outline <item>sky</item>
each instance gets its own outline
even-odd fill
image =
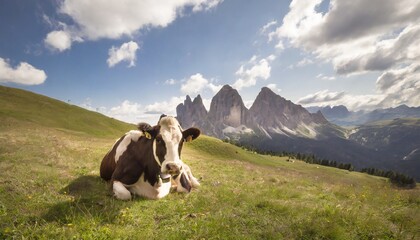
[[[281,96],[303,106],[327,106],[344,105],[352,111],[394,107],[399,105],[420,106],[420,1],[416,0],[295,0],[291,1],[283,0],[128,0],[113,1],[95,0],[0,0],[0,85],[24,89],[41,94],[131,123],[144,122],[155,123],[161,113],[176,115],[176,106],[184,101],[187,94],[193,98],[200,94],[208,111],[212,97],[227,83],[239,91],[246,106],[250,107],[263,86],[268,87]]]

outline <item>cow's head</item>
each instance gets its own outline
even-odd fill
[[[153,153],[155,159],[161,167],[161,173],[164,174],[176,175],[180,174],[182,167],[182,163],[180,159],[181,152],[184,141],[190,141],[196,139],[200,134],[200,130],[196,128],[190,128],[184,131],[175,117],[167,116],[162,116],[158,123],[158,125],[150,128],[144,131],[145,133],[150,135],[153,141]]]

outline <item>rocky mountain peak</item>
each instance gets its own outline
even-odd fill
[[[197,127],[201,125],[201,122],[207,118],[207,111],[204,106],[200,95],[197,96],[194,100],[193,102],[190,97],[190,96],[187,95],[185,101],[184,99],[184,103],[179,104],[176,109],[177,115],[177,117],[182,127],[188,127],[195,126]]]
[[[189,95],[187,95],[185,101],[184,100],[184,105],[192,103],[192,101]]]
[[[314,114],[309,113],[305,108],[290,101],[273,92],[270,88],[263,87],[249,110],[245,106],[239,93],[229,85],[225,85],[221,89],[212,99],[210,109],[208,113],[206,113],[200,94],[191,102],[188,96],[184,103],[177,106],[177,114],[183,127],[197,126],[204,130],[208,134],[218,137],[223,138],[229,133],[248,132],[263,133],[269,136],[273,133],[291,136],[300,136],[313,138],[317,137],[317,128],[321,125],[329,124],[320,111]]]
[[[223,124],[234,127],[238,127],[246,123],[249,118],[248,110],[245,106],[240,95],[237,90],[228,85],[224,85],[220,91],[214,96],[212,100],[208,116],[209,120],[217,124]]]
[[[202,98],[201,98],[200,94],[198,95],[197,96],[194,100],[193,103],[196,104],[200,105],[203,104]],[[188,95],[187,96],[188,98]]]
[[[314,117],[313,118],[314,122],[320,124],[325,124],[329,123],[327,119],[324,116],[320,110],[319,110],[315,113],[310,114]]]

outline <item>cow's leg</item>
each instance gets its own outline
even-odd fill
[[[130,200],[131,198],[131,193],[127,189],[121,182],[117,181],[113,181],[113,189],[114,195],[117,199],[124,200]]]
[[[188,171],[187,174],[191,182],[192,187],[197,188],[201,185],[200,184],[196,178],[192,175],[191,171]]]
[[[181,172],[174,180],[176,187],[176,191],[179,192],[183,192],[188,193],[190,192],[192,187],[187,175],[186,176],[185,172]]]
[[[191,182],[192,187],[196,188],[200,186],[200,183],[198,181],[192,174],[190,167],[184,163],[183,164],[183,171],[186,175],[187,179]]]

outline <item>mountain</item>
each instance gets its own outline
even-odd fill
[[[185,127],[193,126],[201,128],[208,135],[215,136],[219,138],[236,138],[242,134],[253,134],[271,137],[272,134],[281,134],[292,137],[297,136],[316,138],[322,136],[320,129],[333,126],[324,118],[321,112],[311,114],[306,109],[287,100],[276,94],[268,88],[263,87],[249,110],[245,106],[242,99],[237,90],[226,84],[212,99],[209,111],[207,115],[200,96],[198,96],[192,101],[188,95],[185,101],[177,106],[177,116],[182,126]]]
[[[316,138],[318,133],[316,127],[329,124],[320,112],[313,114],[309,113],[306,109],[289,101],[274,93],[271,89],[264,87],[261,90],[250,109],[249,112],[257,126],[269,134],[271,133],[297,136],[303,136],[312,138]]]
[[[352,130],[349,139],[361,145],[374,151],[376,155],[381,156],[381,163],[385,168],[392,169],[414,176],[419,176],[420,162],[420,119],[410,118],[406,119],[399,119],[380,121],[374,122],[360,126]]]
[[[224,85],[221,89],[213,98],[211,102],[210,109],[208,113],[208,120],[213,124],[215,133],[217,137],[222,138],[230,133],[236,133],[238,132],[243,133],[250,130],[244,126],[253,126],[254,124],[248,110],[245,106],[240,95],[237,90],[228,85]]]
[[[369,167],[374,167],[380,169],[397,170],[420,179],[420,172],[411,169],[420,169],[420,161],[400,162],[401,158],[412,159],[419,155],[419,150],[415,146],[418,142],[420,136],[413,134],[406,138],[401,138],[387,145],[382,142],[385,138],[384,134],[388,131],[384,125],[383,134],[370,134],[377,131],[367,125],[356,129],[345,129],[328,121],[322,112],[324,110],[329,117],[344,117],[349,118],[353,115],[345,106],[338,106],[319,110],[315,113],[311,113],[303,107],[283,98],[266,87],[262,88],[249,110],[244,105],[241,97],[237,91],[226,84],[212,99],[210,110],[206,115],[204,111],[199,115],[195,115],[186,109],[201,109],[205,107],[201,104],[188,108],[189,105],[193,106],[189,97],[177,107],[177,115],[183,128],[193,126],[203,129],[203,133],[223,139],[227,138],[240,144],[263,151],[274,152],[297,152],[339,162],[352,164],[358,169]],[[393,129],[396,140],[397,133],[404,135],[411,131],[418,131],[417,127],[408,129],[405,124],[399,124],[393,123]],[[407,139],[411,139],[413,144],[409,143]],[[381,148],[376,147],[375,143],[379,144]],[[369,142],[363,141],[368,138]]]
[[[125,239],[129,236],[136,239],[356,239],[362,238],[389,239],[413,239],[418,233],[420,217],[412,212],[418,210],[419,188],[402,190],[391,185],[387,179],[366,174],[306,163],[302,161],[288,162],[286,157],[261,155],[208,136],[200,136],[197,140],[183,145],[182,160],[190,166],[193,173],[200,180],[201,186],[188,194],[173,193],[158,201],[147,200],[137,197],[130,201],[116,201],[108,184],[99,177],[99,165],[103,157],[122,134],[136,126],[118,121],[97,113],[27,91],[0,87],[0,239]]]
[[[308,111],[313,113],[317,111],[321,111],[326,118],[331,122],[338,125],[343,126],[354,126],[366,124],[366,123],[384,120],[391,120],[397,118],[420,118],[420,107],[409,107],[405,105],[401,105],[397,107],[393,108],[382,109],[378,109],[371,111],[349,111],[343,104],[338,106],[314,107],[307,107]]]
[[[199,94],[192,102],[191,97],[187,95],[185,101],[177,106],[176,110],[178,119],[182,126],[196,126],[194,127],[200,126],[201,131],[207,135],[212,135],[212,136],[216,135],[213,124],[206,118],[208,113],[203,103],[201,96]]]
[[[336,106],[330,107],[332,106],[320,107],[308,107],[306,108],[309,112],[314,113],[318,111],[321,111],[324,116],[328,119],[340,118],[344,118],[348,117],[351,113],[344,105],[338,105],[340,106]]]

